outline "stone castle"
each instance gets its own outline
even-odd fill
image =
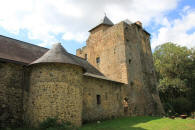
[[[142,28],[141,22],[133,23],[127,20],[114,25],[109,19],[105,16],[101,22],[95,27],[90,30],[90,35],[86,43],[86,46],[76,51],[76,56],[69,53],[63,48],[61,44],[54,44],[50,51],[46,48],[41,47],[3,36],[0,36],[0,123],[1,127],[12,124],[19,125],[24,122],[36,127],[42,121],[50,117],[54,117],[64,121],[68,121],[78,126],[85,122],[96,120],[108,119],[117,117],[126,116],[155,115],[160,115],[164,113],[156,86],[156,79],[153,62],[150,44],[150,34]]]

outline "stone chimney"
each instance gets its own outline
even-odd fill
[[[134,22],[141,27],[142,27],[142,23],[140,21],[136,21],[138,22]]]

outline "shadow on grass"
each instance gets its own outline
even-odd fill
[[[125,117],[117,119],[103,121],[100,123],[91,123],[85,124],[78,130],[147,130],[145,129],[140,127],[136,127],[135,125],[148,122],[154,120],[160,119],[160,117]]]

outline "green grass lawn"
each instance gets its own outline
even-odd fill
[[[100,123],[91,123],[85,124],[78,130],[195,130],[195,120],[189,119],[179,119],[181,118],[174,119],[155,117],[124,117],[122,118],[116,119],[103,121]],[[32,129],[22,128],[18,128],[13,130],[42,130],[40,129]],[[59,130],[58,128],[49,128],[51,129],[46,129],[49,130]],[[9,130],[11,130],[10,128]],[[61,130],[63,129],[59,129]]]
[[[83,125],[79,130],[195,130],[195,120],[185,119],[171,119],[167,118],[151,117],[127,117],[123,118],[104,121],[98,124],[99,123],[91,123]]]

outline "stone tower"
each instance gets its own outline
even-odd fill
[[[86,46],[82,48],[77,50],[76,55],[86,59],[90,63],[94,66],[107,77],[113,80],[121,82],[126,84],[126,88],[125,88],[123,93],[123,97],[128,99],[129,110],[128,111],[128,115],[158,115],[164,113],[164,112],[159,96],[156,86],[156,79],[153,62],[151,49],[150,44],[150,35],[147,31],[142,28],[141,22],[133,23],[127,20],[114,25],[108,18],[109,17],[105,16],[98,25],[93,28],[89,31],[90,35],[87,41]]]
[[[77,62],[76,62],[71,58],[69,53],[59,44],[55,44],[52,48],[41,57],[32,63],[31,64],[29,70],[29,88],[25,103],[25,108],[24,106],[25,114],[25,120],[29,121],[32,126],[36,126],[41,122],[49,117],[57,118],[63,121],[69,121],[75,125],[80,126],[82,122],[82,80],[83,68],[79,66]]]

